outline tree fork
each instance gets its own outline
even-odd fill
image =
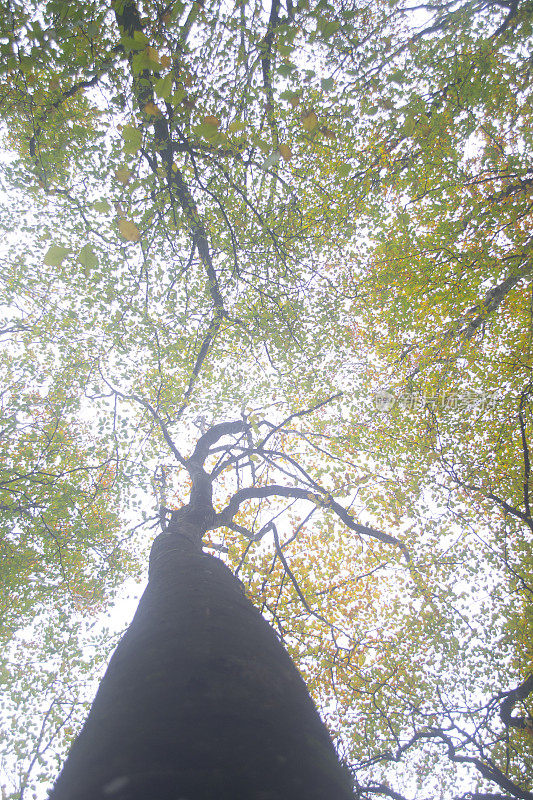
[[[159,535],[152,546],[148,584],[131,624],[112,657],[82,731],[74,743],[49,800],[290,800],[350,800],[353,796],[348,772],[341,766],[325,726],[320,719],[303,680],[276,635],[245,594],[241,583],[223,562],[201,550],[202,527],[183,522],[176,531]]]

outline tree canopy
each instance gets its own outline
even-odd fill
[[[44,791],[66,742],[80,722],[81,686],[106,649],[89,619],[108,608],[127,577],[139,578],[150,541],[189,498],[195,457],[204,456],[217,476],[212,544],[235,571],[290,650],[353,773],[355,798],[502,800],[533,797],[531,492],[532,220],[531,53],[533,6],[528,0],[410,3],[405,0],[309,0],[75,3],[11,1],[0,4],[1,208],[1,300],[0,637],[4,645],[5,795],[12,800]],[[197,451],[208,431],[233,422],[218,451]]]

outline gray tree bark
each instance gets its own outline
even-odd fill
[[[183,523],[179,530],[158,536],[151,551],[149,581],[133,620],[112,657],[85,724],[72,748],[51,794],[51,800],[352,800],[350,777],[339,762],[334,747],[300,675],[276,635],[245,594],[240,582],[220,559],[204,553],[201,548],[202,529]]]

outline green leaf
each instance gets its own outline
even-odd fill
[[[67,256],[69,252],[68,248],[58,245],[51,245],[46,254],[44,258],[43,263],[48,266],[59,266]]]
[[[122,134],[124,141],[124,150],[126,154],[131,155],[135,154],[141,147],[142,143],[142,132],[140,129],[136,128],[131,125],[128,125],[123,128]]]
[[[293,63],[285,62],[278,65],[277,70],[280,75],[284,77],[288,77],[298,69]]]
[[[129,37],[125,35],[121,35],[121,43],[124,48],[126,52],[135,51],[140,51],[144,50],[148,42],[147,36],[144,42],[136,38]]]
[[[94,202],[93,206],[95,210],[103,213],[107,213],[111,211],[111,205],[106,199],[102,199]]]
[[[134,41],[136,42],[138,46],[147,47],[150,41],[146,34],[139,30],[135,30],[133,37]]]
[[[401,70],[393,70],[386,79],[390,82],[401,84],[405,79],[405,73]]]
[[[325,39],[329,39],[339,31],[340,27],[340,22],[337,20],[333,20],[326,18],[324,18],[317,21],[318,26],[321,36]]]
[[[170,73],[165,76],[157,80],[154,85],[154,90],[157,96],[165,100],[170,100],[172,96],[173,88],[173,77],[171,73]]]
[[[87,270],[92,269],[98,266],[98,260],[90,243],[83,246],[78,255],[78,262]]]
[[[234,133],[243,131],[247,129],[247,124],[241,121],[235,120],[229,124],[228,129],[229,133]]]
[[[206,123],[202,123],[197,125],[193,126],[192,130],[195,135],[200,138],[204,138],[208,140],[211,140],[220,135],[218,128],[219,126],[214,124]]]

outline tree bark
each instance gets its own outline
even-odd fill
[[[50,797],[54,800],[345,800],[353,798],[348,774],[340,764],[331,741],[301,677],[272,629],[246,596],[240,582],[222,561],[201,551],[201,532],[185,525],[181,531],[157,536],[150,557],[149,581],[132,622],[111,659],[83,729],[74,743]]]

